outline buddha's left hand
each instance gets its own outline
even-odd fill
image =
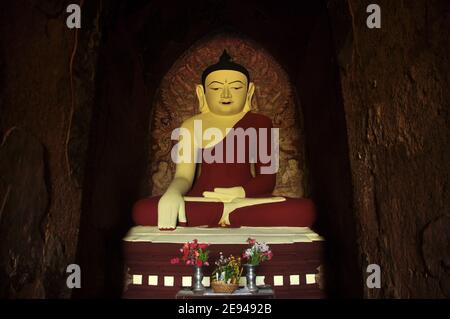
[[[209,192],[207,191],[203,192],[203,196],[207,198],[215,198],[225,203],[230,202],[237,198],[245,198],[245,191],[243,187],[239,186],[235,187],[227,188],[214,188],[214,192]]]

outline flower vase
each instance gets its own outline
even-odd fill
[[[192,289],[195,292],[202,292],[206,289],[205,288],[202,283],[204,277],[202,267],[200,266],[195,265],[194,268],[193,284]]]
[[[258,292],[258,288],[256,284],[256,265],[247,264],[245,265],[246,269],[246,282],[247,287],[250,292],[254,293]]]

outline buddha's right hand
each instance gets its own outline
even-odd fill
[[[169,191],[164,194],[160,199],[158,205],[158,228],[161,230],[171,230],[176,228],[178,218],[180,222],[186,222],[185,203],[183,197],[180,192],[173,191]]]

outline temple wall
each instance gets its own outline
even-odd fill
[[[379,264],[381,268],[381,289],[370,289],[365,286],[364,295],[370,298],[411,298],[450,297],[450,249],[450,212],[448,207],[450,162],[449,141],[450,64],[448,50],[450,43],[448,32],[450,25],[450,4],[446,1],[376,1],[382,9],[381,29],[367,29],[366,24],[366,7],[371,1],[331,1],[329,7],[336,48],[348,136],[349,153],[353,188],[354,210],[357,229],[357,241],[361,273],[366,273],[367,264]]]
[[[332,41],[331,26],[326,11],[317,17],[312,26],[311,35],[300,65],[297,70],[297,87],[302,104],[304,119],[305,146],[306,150],[311,191],[311,195],[316,205],[318,214],[314,229],[326,238],[324,270],[327,293],[329,297],[359,298],[362,294],[363,275],[360,271],[356,244],[355,219],[353,208],[351,169],[349,163],[347,127],[339,84],[339,74]]]
[[[15,1],[2,5],[0,12],[1,29],[0,44],[0,135],[2,139],[0,150],[0,297],[20,298],[69,297],[71,292],[65,285],[66,267],[75,260],[81,204],[82,189],[94,88],[94,74],[96,70],[96,53],[98,48],[97,3],[92,2],[84,7],[83,32],[78,33],[77,46],[75,50],[75,31],[67,29],[64,2],[46,1]],[[71,73],[70,69],[72,53],[74,54]]]

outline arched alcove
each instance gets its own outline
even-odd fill
[[[207,7],[205,2],[186,3],[174,8],[165,2],[131,6],[128,11],[118,6],[114,20],[99,55],[98,88],[92,122],[87,165],[83,189],[83,201],[77,261],[83,269],[82,288],[74,293],[74,297],[120,296],[123,283],[123,262],[121,252],[121,240],[132,225],[131,210],[134,202],[143,197],[161,193],[171,176],[155,185],[153,177],[171,172],[170,164],[158,170],[167,153],[167,144],[161,146],[158,142],[169,143],[171,138],[156,138],[158,129],[164,137],[185,118],[196,113],[197,103],[194,94],[194,85],[198,83],[201,70],[208,64],[215,61],[225,47],[210,45],[220,39],[220,31],[232,30],[233,37],[222,41],[236,41],[242,48],[232,46],[226,49],[240,62],[248,67],[260,89],[255,100],[254,107],[272,118],[275,124],[291,128],[293,151],[287,147],[285,160],[297,160],[296,195],[306,195],[315,201],[318,211],[318,220],[314,228],[327,239],[325,270],[327,278],[327,291],[330,296],[361,296],[361,276],[356,255],[355,222],[352,207],[352,193],[344,108],[341,101],[338,68],[334,53],[330,24],[325,1],[290,2],[280,6],[270,2],[257,4],[239,2],[239,11],[233,1],[225,2],[219,7]],[[191,54],[201,49],[206,51],[200,54]],[[182,89],[173,89],[173,85],[179,85]]]
[[[172,131],[180,126],[183,121],[192,116],[199,113],[197,97],[195,91],[195,85],[200,83],[201,72],[209,65],[216,63],[223,50],[227,50],[235,61],[245,66],[250,71],[251,81],[255,83],[255,92],[252,103],[251,111],[265,115],[272,119],[273,126],[279,128],[279,168],[274,195],[293,197],[304,197],[307,183],[304,177],[306,168],[304,160],[303,124],[300,110],[294,94],[294,90],[287,74],[269,53],[257,43],[245,37],[228,33],[220,33],[198,41],[177,59],[168,72],[164,75],[153,102],[153,109],[149,133],[152,147],[149,151],[148,177],[149,187],[153,196],[162,195],[170,183],[175,171],[175,166],[170,156],[172,146],[171,135]]]

